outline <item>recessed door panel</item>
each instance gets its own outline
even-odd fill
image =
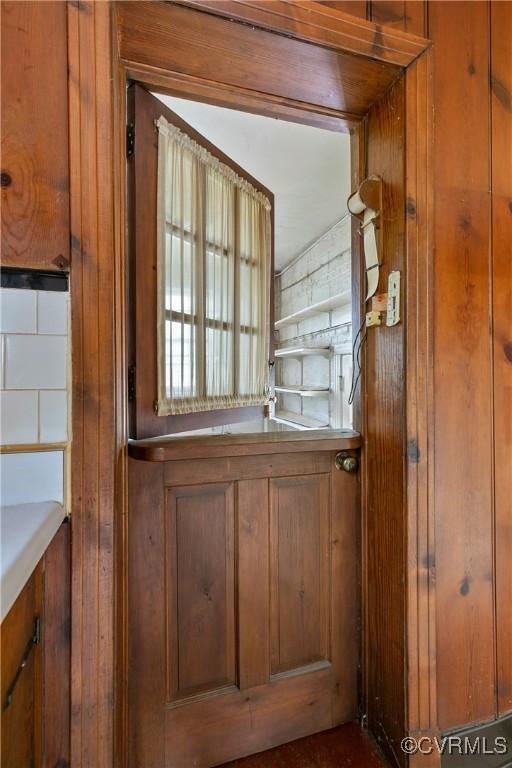
[[[166,559],[168,610],[168,693],[170,701],[236,684],[235,631],[234,519],[233,484],[210,484],[168,490],[167,505]]]
[[[302,477],[282,478],[271,481],[271,625],[272,675],[287,672],[321,661],[328,661],[330,654],[329,630],[330,572],[329,521],[329,476],[323,474]]]

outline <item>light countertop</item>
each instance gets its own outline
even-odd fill
[[[46,501],[4,506],[0,508],[1,555],[0,566],[0,592],[1,596],[0,619],[2,622],[30,577],[35,567],[45,552],[65,517],[65,512],[62,504],[55,501]]]

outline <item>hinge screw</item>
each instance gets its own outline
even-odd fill
[[[135,141],[135,128],[133,123],[131,123],[126,126],[126,154],[127,158],[131,157],[134,153]]]

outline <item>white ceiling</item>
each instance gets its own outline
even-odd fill
[[[163,102],[266,186],[275,196],[275,268],[280,270],[341,218],[346,211],[346,201],[350,193],[350,139],[348,134],[337,133],[317,128],[162,95],[154,94]]]

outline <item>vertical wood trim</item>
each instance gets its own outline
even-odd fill
[[[224,489],[225,541],[226,607],[225,622],[226,644],[225,676],[227,681],[233,681],[236,686],[238,676],[237,651],[236,616],[236,555],[235,551],[236,541],[235,527],[236,523],[234,483],[228,483]]]
[[[43,645],[42,659],[43,671],[43,733],[42,737],[43,749],[43,766],[50,768],[61,765],[67,765],[69,761],[70,677],[70,524],[63,523],[49,546],[44,556],[43,603],[43,629],[42,633]]]
[[[496,564],[497,656],[498,699],[498,714],[503,715],[512,710],[512,454],[512,260],[512,73],[511,68],[512,2],[491,2],[491,132],[492,218],[492,273],[494,372],[494,425]]]
[[[405,347],[406,319],[395,327],[368,328],[366,346],[366,383],[364,397],[366,401],[365,461],[370,469],[365,491],[364,528],[365,566],[368,570],[366,597],[367,602],[366,649],[368,665],[368,725],[382,741],[382,745],[397,763],[404,760],[399,744],[404,735],[406,699],[405,639],[406,603],[405,583],[407,514],[405,488]],[[371,109],[368,118],[368,174],[377,174],[383,178],[383,212],[380,234],[384,256],[380,274],[379,291],[385,292],[390,271],[399,270],[404,277],[405,257],[404,185],[405,171],[405,85],[403,77]]]
[[[268,683],[270,675],[269,616],[269,495],[268,479],[256,479],[237,482],[238,495],[237,506],[238,543],[237,551],[238,571],[238,625],[239,647],[239,686],[242,690],[253,686]]]
[[[435,175],[434,246],[434,362],[435,414],[434,429],[436,537],[436,572],[438,713],[440,728],[447,729],[492,718],[496,713],[496,670],[495,647],[492,392],[492,344],[490,324],[490,228],[489,107],[490,91],[489,2],[466,3],[463,14],[458,3],[429,3],[429,29],[433,40],[435,107],[433,170]]]
[[[346,722],[356,718],[358,713],[358,687],[357,683],[361,634],[360,615],[359,572],[360,548],[353,543],[360,544],[359,518],[360,498],[359,474],[349,474],[334,468],[335,453],[333,454],[330,481],[331,500],[329,505],[331,516],[331,524],[329,541],[331,562],[331,658],[333,662],[336,684],[333,693],[332,713],[333,723]]]
[[[166,666],[166,690],[165,701],[169,702],[174,700],[177,696],[179,691],[179,648],[178,625],[178,558],[177,535],[177,495],[173,488],[166,488],[164,495],[164,561],[165,579],[164,602],[166,617],[165,622],[166,634],[164,643]]]
[[[270,673],[277,669],[280,659],[279,627],[280,605],[280,596],[278,575],[279,571],[279,481],[271,481],[269,485],[269,541],[273,543],[269,553],[269,592],[270,596],[269,617]]]
[[[435,616],[435,555],[432,459],[432,445],[433,411],[433,382],[431,373],[433,364],[432,329],[433,314],[432,191],[432,134],[433,126],[431,52],[427,52],[406,71],[406,113],[407,131],[406,154],[406,235],[407,248],[405,296],[407,322],[406,339],[406,381],[407,479],[406,491],[408,515],[407,546],[407,584],[408,606],[407,624],[408,702],[408,732],[437,731]]]
[[[320,558],[319,569],[320,573],[319,588],[320,608],[319,615],[320,653],[322,657],[333,659],[332,637],[332,609],[329,598],[332,598],[332,549],[331,542],[332,520],[331,491],[330,479],[328,475],[320,476],[318,489],[319,497],[318,503],[319,511],[319,542]]]
[[[356,570],[359,589],[358,598],[361,612],[360,619],[360,706],[363,713],[368,713],[369,689],[369,661],[367,635],[367,628],[369,624],[367,596],[368,592],[367,511],[367,494],[369,470],[363,441],[360,451],[360,484],[358,498],[361,515],[361,522],[358,532],[359,538],[358,557],[356,563]],[[358,220],[353,219],[351,226],[351,257],[352,293],[360,298],[358,302],[352,300],[352,328],[358,330],[365,315],[365,280],[364,261],[361,244],[361,239]],[[365,120],[351,131],[351,192],[356,191],[360,183],[366,176],[366,140],[367,124]],[[363,394],[366,390],[366,364],[364,364],[353,404],[353,428],[361,434],[366,434],[366,402],[363,402]]]
[[[115,533],[115,658],[115,698],[114,745],[116,765],[123,768],[127,765],[128,733],[128,704],[127,700],[128,670],[127,662],[128,646],[128,537],[127,525],[128,501],[128,437],[129,411],[127,378],[129,349],[127,326],[129,322],[128,299],[129,266],[127,257],[126,222],[128,210],[123,193],[127,185],[126,138],[127,97],[125,73],[118,67],[113,82],[114,188],[114,247],[116,275],[115,280],[115,320],[114,325],[116,358],[115,396],[118,407],[116,413],[117,460],[115,478],[116,520]],[[115,47],[116,25],[111,23],[112,50],[114,55]]]
[[[165,768],[165,721],[167,641],[166,630],[168,615],[172,608],[166,600],[168,589],[164,560],[165,538],[169,533],[166,522],[170,515],[165,505],[170,493],[164,489],[164,465],[130,460],[129,465],[130,519],[128,542],[128,659],[127,670],[130,707],[128,711],[128,730],[123,736],[128,745],[125,752],[127,763],[122,764],[120,755],[117,763],[122,768],[127,764],[131,768],[147,765]],[[102,768],[111,768],[105,764]]]
[[[73,257],[71,277],[73,366],[72,526],[72,664],[71,687],[71,762],[75,768],[102,768],[113,764],[114,676],[114,475],[117,432],[116,424],[114,326],[115,319],[113,218],[112,127],[111,4],[80,1],[68,4],[68,36],[70,148],[71,234]]]

